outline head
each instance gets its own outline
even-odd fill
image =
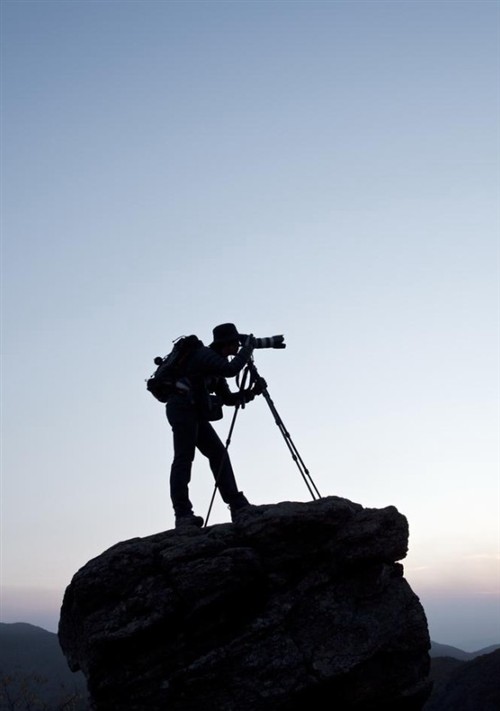
[[[240,343],[239,339],[240,337],[235,325],[231,323],[226,323],[215,327],[213,330],[213,340],[211,347],[224,357],[234,355],[238,352]]]

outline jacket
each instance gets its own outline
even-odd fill
[[[236,376],[243,369],[250,359],[253,352],[253,347],[243,346],[234,357],[229,361],[211,348],[206,346],[200,346],[190,356],[186,364],[184,381],[189,384],[189,394],[172,396],[168,402],[186,402],[186,397],[196,409],[199,416],[208,419],[220,419],[223,413],[215,414],[215,410],[220,408],[220,403],[227,405],[243,404],[254,398],[247,390],[242,394],[238,392],[232,393],[225,378]],[[216,395],[218,402],[209,396],[212,392]]]

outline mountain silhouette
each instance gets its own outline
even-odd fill
[[[71,672],[63,655],[56,634],[27,623],[0,623],[0,709],[47,709],[54,711],[64,707],[73,711],[81,711],[88,708],[86,682],[83,674]]]
[[[0,710],[11,708],[6,703],[5,697],[8,692],[17,702],[16,710],[22,711],[29,708],[29,704],[24,701],[20,690],[23,683],[34,693],[40,704],[37,708],[44,708],[51,711],[65,707],[68,711],[86,711],[89,707],[87,701],[86,681],[80,671],[75,673],[70,671],[59,644],[56,634],[28,623],[0,623]],[[430,699],[424,707],[424,711],[447,711],[455,701],[446,701],[447,696],[452,696],[454,686],[460,686],[460,671],[456,680],[451,675],[453,671],[464,668],[464,661],[471,661],[476,658],[500,649],[500,645],[495,645],[472,652],[467,652],[459,648],[432,641],[430,653],[431,659],[431,670],[430,677],[435,686]],[[474,694],[480,693],[481,677],[469,681]],[[11,678],[10,686],[5,687],[5,680]]]
[[[489,646],[473,652],[466,652],[456,647],[437,643],[431,641],[430,657],[449,657],[457,660],[468,661],[482,655],[488,654],[500,648],[500,644]]]
[[[424,711],[498,711],[500,707],[500,647],[495,651],[477,656],[470,661],[461,661],[452,657],[433,658],[431,665],[431,678],[434,683],[433,692],[424,707]]]

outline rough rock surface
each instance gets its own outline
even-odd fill
[[[253,508],[240,522],[178,532],[169,531],[116,544],[76,573],[64,596],[58,637],[71,669],[84,672],[96,711],[302,711],[306,709],[346,711],[415,711],[422,708],[429,693],[430,642],[424,609],[404,578],[401,561],[408,551],[408,520],[393,507],[371,509],[335,496],[308,503],[289,502]]]

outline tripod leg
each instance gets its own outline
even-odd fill
[[[293,459],[298,467],[311,496],[313,500],[320,499],[321,496],[304,462],[283,423],[269,395],[269,393],[263,392],[264,396],[268,404],[275,419],[275,421],[280,430]]]
[[[293,459],[298,467],[301,474],[313,500],[322,498],[313,480],[288,432],[285,427],[283,422],[270,396],[266,385],[262,392],[263,395],[273,415],[276,423],[280,430]],[[254,378],[258,379],[260,376],[254,364],[251,362],[250,369]]]
[[[205,520],[204,527],[207,527],[208,521],[215,498],[221,473],[223,468],[225,459],[228,455],[228,449],[231,441],[232,433],[234,428],[237,415],[240,407],[244,407],[244,398],[242,401],[242,405],[239,404],[235,406],[235,410],[233,416],[226,441],[225,448],[225,452],[221,460],[220,465],[215,480],[215,484],[208,510]],[[245,369],[239,389],[243,396],[246,382],[249,372],[249,365]]]
[[[215,498],[216,493],[218,488],[218,483],[224,464],[225,459],[228,455],[228,450],[231,440],[232,434],[235,424],[236,418],[240,407],[238,404],[235,409],[230,427],[226,441],[224,454],[221,460],[217,474],[215,478],[215,483],[214,488],[209,506],[205,520],[204,527],[207,526],[210,515]]]

